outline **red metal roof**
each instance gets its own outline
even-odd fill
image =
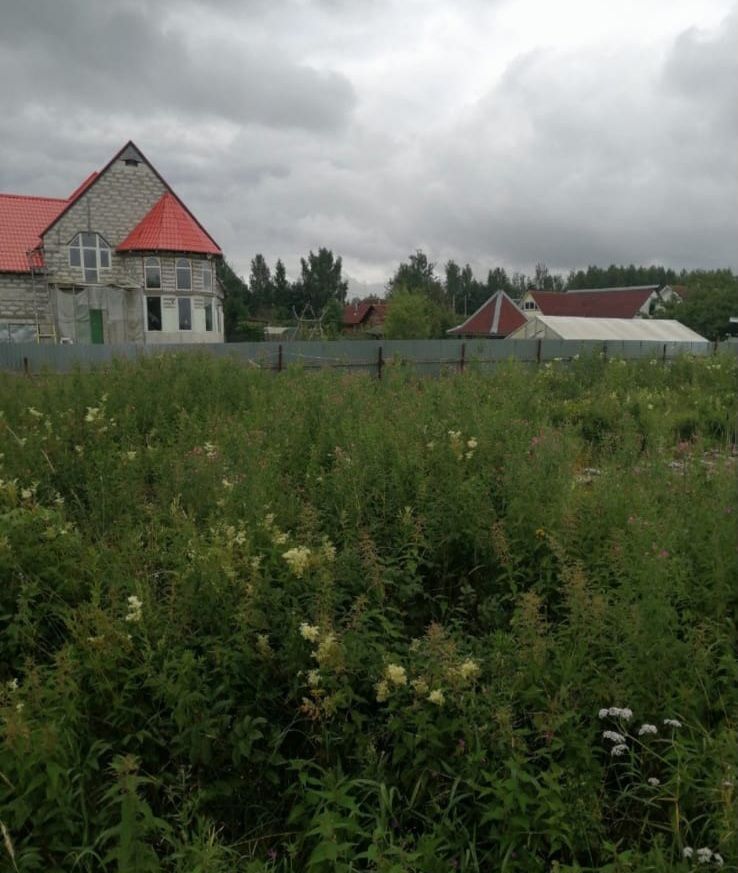
[[[526,317],[511,298],[503,291],[498,291],[493,295],[463,323],[449,330],[448,334],[485,337],[504,337],[516,330],[526,322]]]
[[[529,292],[541,313],[545,315],[564,316],[619,318],[634,318],[658,286],[642,286],[644,287],[581,291],[559,292],[533,290]]]
[[[358,303],[346,305],[344,308],[342,322],[344,326],[357,326],[363,323],[371,315],[372,309],[377,313],[377,322],[383,322],[386,315],[387,304],[363,301]]]
[[[187,252],[220,255],[222,251],[172,192],[166,192],[139,223],[117,247],[116,251],[158,251]]]
[[[40,234],[68,203],[66,199],[5,194],[0,194],[0,272],[29,272],[29,262],[27,253],[41,244]],[[38,252],[34,258],[34,266],[43,266],[42,256]]]

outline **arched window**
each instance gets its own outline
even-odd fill
[[[145,284],[146,289],[161,289],[161,272],[160,261],[158,257],[147,257],[144,262]]]
[[[190,261],[185,258],[179,258],[176,262],[176,286],[177,290],[191,290],[192,285],[191,266]]]
[[[111,254],[109,246],[103,237],[96,233],[90,232],[80,232],[72,239],[68,247],[69,261],[70,267],[82,267],[84,282],[95,284],[99,282],[99,272],[109,270],[111,265]]]

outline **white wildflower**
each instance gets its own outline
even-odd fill
[[[314,689],[319,687],[321,682],[321,675],[319,670],[313,669],[307,672],[307,678],[309,687]]]
[[[125,452],[125,456],[127,460],[132,461],[136,458],[138,452],[134,450],[130,450]]]
[[[322,552],[325,559],[328,563],[334,562],[336,557],[336,548],[327,537],[324,537],[322,547]]]
[[[24,500],[28,500],[32,498],[34,493],[32,489],[28,488],[21,488],[21,498]]]
[[[628,708],[610,707],[608,710],[608,715],[612,717],[619,718],[627,721],[631,719],[633,714],[632,710]]]
[[[421,678],[416,678],[410,683],[413,689],[417,695],[422,697],[427,695],[429,691],[429,687],[426,681]]]
[[[663,724],[675,728],[682,728],[682,723],[676,719],[667,718],[663,720]]]
[[[205,442],[203,446],[205,453],[208,458],[212,458],[216,456],[218,451],[217,446],[214,444],[209,442]]]
[[[33,407],[29,407],[28,410],[29,414],[37,418],[42,418],[44,415],[44,413],[38,410]]]
[[[22,702],[18,702],[20,703],[17,703],[15,708],[18,713],[22,712],[24,708],[24,703]]]
[[[618,757],[622,756],[627,750],[627,745],[623,743],[624,744],[618,744],[613,746],[611,750],[611,756]]]
[[[478,677],[480,673],[480,667],[477,661],[468,657],[461,665],[459,668],[459,674],[464,681],[472,680]]]
[[[691,859],[694,853],[692,847],[687,846],[682,850],[682,855],[684,859]]]
[[[224,488],[228,490],[233,488],[235,484],[226,478],[222,478],[222,484]]]
[[[311,551],[308,547],[302,546],[297,546],[285,552],[282,556],[292,571],[298,578],[302,577],[309,564],[311,555]]]
[[[377,683],[375,687],[376,695],[376,700],[379,702],[383,702],[387,700],[389,696],[390,690],[387,681],[383,680]]]
[[[696,850],[697,862],[701,864],[709,863],[712,858],[713,854],[712,850],[707,847],[703,847]]]
[[[405,668],[396,664],[389,664],[385,670],[386,679],[393,684],[399,686],[403,686],[407,684],[407,674]]]
[[[719,853],[713,853],[712,860],[718,867],[722,867],[724,864],[724,860]]]
[[[638,735],[641,736],[649,734],[657,734],[658,732],[656,725],[645,723],[640,726],[638,730]]]
[[[131,622],[136,623],[140,621],[142,617],[142,611],[143,603],[136,595],[132,595],[127,598],[128,606],[128,612],[125,618],[125,622]]]
[[[609,709],[607,708],[602,708],[599,711],[598,716],[601,720],[609,716]]]
[[[476,449],[478,445],[478,441],[475,437],[471,437],[467,442],[467,447],[472,450]]]
[[[427,700],[435,705],[439,706],[443,706],[445,702],[445,697],[443,693],[440,689],[435,689],[428,694]]]
[[[299,629],[302,638],[310,642],[317,642],[320,635],[319,627],[315,625],[311,625],[306,622],[301,622]]]
[[[626,742],[626,738],[621,734],[617,732],[609,730],[605,730],[602,734],[603,738],[611,741],[617,744],[623,744]]]
[[[17,677],[15,677],[7,682],[7,686],[8,690],[12,692],[16,691],[19,687],[19,683]]]
[[[650,777],[647,781],[649,785],[653,786],[651,787],[656,787],[660,785],[660,781],[658,778],[654,777]]]

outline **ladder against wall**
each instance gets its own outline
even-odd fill
[[[40,247],[27,252],[27,256],[31,275],[33,304],[37,342],[56,343],[57,339],[56,322],[47,273],[43,263]]]

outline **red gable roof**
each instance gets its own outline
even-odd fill
[[[484,337],[504,337],[516,330],[526,322],[526,317],[511,298],[503,291],[498,291],[493,295],[463,323],[447,331],[449,334]]]
[[[621,318],[634,318],[658,286],[644,286],[636,288],[628,288],[565,292],[537,291],[533,290],[529,292],[541,313],[545,315],[562,316]]]
[[[383,322],[386,315],[387,303],[376,303],[363,301],[358,303],[346,305],[344,308],[342,322],[344,326],[357,326],[363,323],[371,314],[372,310],[376,312],[379,322]]]
[[[187,252],[220,255],[221,250],[176,197],[171,192],[166,192],[132,231],[117,247],[115,251],[156,251]]]
[[[68,203],[66,199],[4,194],[0,194],[0,272],[30,272],[28,252],[40,245],[40,234]],[[34,266],[43,266],[40,252],[34,256]]]

